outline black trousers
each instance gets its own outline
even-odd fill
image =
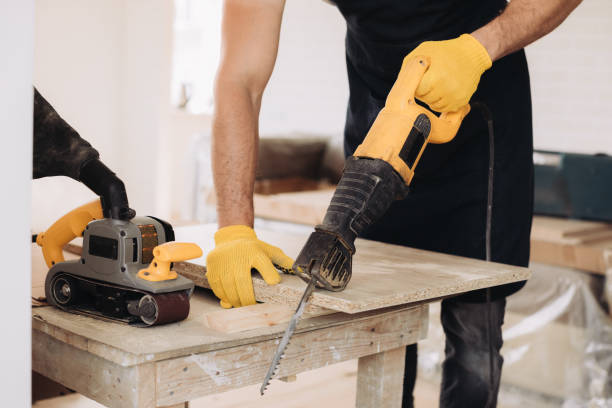
[[[445,359],[442,366],[442,380],[440,394],[440,408],[490,408],[496,406],[503,361],[500,351],[503,343],[501,328],[503,324],[506,300],[502,298],[488,303],[463,302],[455,299],[442,300],[441,321],[446,336]],[[406,356],[402,408],[410,408],[414,406],[413,393],[417,371],[417,344],[406,347]]]

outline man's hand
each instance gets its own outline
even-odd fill
[[[416,92],[416,97],[428,105],[432,109],[439,112],[448,112],[455,111],[468,104],[479,83],[482,72],[491,67],[492,62],[486,50],[475,38],[467,33],[457,38],[445,41],[431,41],[423,42],[406,57],[405,61],[420,56],[428,58],[430,64]]]
[[[256,300],[254,294],[251,275],[251,270],[256,268],[267,284],[274,285],[280,282],[280,277],[274,265],[285,271],[290,271],[294,261],[286,255],[278,248],[259,240],[252,228],[242,225],[233,225],[219,229],[215,235],[216,248],[208,254],[206,263],[207,271],[207,278],[214,293],[220,300],[221,306],[225,308],[238,307],[255,304]]]

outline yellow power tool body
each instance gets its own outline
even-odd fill
[[[352,256],[355,252],[354,241],[366,228],[378,220],[395,200],[405,197],[420,159],[429,143],[446,143],[454,138],[464,117],[470,112],[469,104],[456,112],[444,113],[438,116],[415,101],[414,94],[428,66],[427,58],[406,58],[396,81],[388,95],[385,106],[380,112],[363,142],[347,160],[343,174],[322,223],[317,225],[296,260],[293,270],[308,283],[314,278],[318,287],[334,291],[344,290],[350,279]]]
[[[202,256],[202,251],[196,244],[174,242],[174,231],[169,223],[154,217],[135,217],[128,220],[104,217],[100,199],[75,209],[63,216],[44,232],[37,236],[36,241],[42,249],[44,258],[49,268],[45,282],[45,293],[47,302],[64,310],[140,326],[151,326],[183,320],[189,315],[189,300],[194,288],[194,283],[171,270],[173,262],[188,260]],[[63,246],[78,236],[83,236],[83,247],[80,258],[76,260],[64,260]]]
[[[346,161],[343,173],[322,223],[316,226],[294,263],[293,269],[308,285],[293,317],[280,343],[260,391],[263,393],[273,375],[307,302],[315,287],[319,287],[332,291],[341,291],[345,289],[352,275],[352,257],[355,252],[354,240],[371,225],[381,218],[394,201],[406,197],[417,166],[427,145],[450,142],[455,136],[463,119],[471,111],[468,104],[456,112],[444,113],[438,116],[415,101],[415,92],[429,65],[428,59],[424,57],[411,57],[404,60],[398,77],[387,97],[386,102],[362,143]]]

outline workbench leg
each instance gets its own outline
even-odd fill
[[[359,358],[358,363],[357,389],[356,408],[401,408],[402,398],[405,356],[405,346],[395,349]]]

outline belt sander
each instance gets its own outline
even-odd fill
[[[36,241],[42,248],[45,261],[50,268],[45,281],[45,291],[47,302],[64,310],[71,311],[142,326],[150,326],[183,320],[189,315],[189,300],[194,288],[193,282],[171,270],[172,262],[188,260],[202,256],[202,251],[195,243],[174,243],[174,231],[169,223],[154,217],[136,217],[129,220],[104,217],[100,199],[73,210],[58,220],[46,231],[36,236]],[[77,236],[83,236],[83,246],[80,259],[65,261],[62,247]]]
[[[260,391],[262,395],[275,372],[309,298],[316,287],[334,291],[344,291],[352,275],[352,257],[355,252],[354,241],[365,229],[381,218],[393,202],[406,196],[417,165],[428,143],[446,143],[454,138],[463,119],[471,111],[468,104],[457,112],[445,113],[438,116],[415,101],[415,92],[430,63],[424,56],[405,60],[396,81],[387,97],[385,106],[379,113],[362,144],[358,146],[353,156],[347,159],[343,173],[321,225],[316,226],[294,263],[293,269],[308,285],[280,343]]]
[[[66,310],[139,325],[153,325],[182,320],[189,314],[189,299],[194,287],[193,283],[171,271],[172,262],[196,258],[203,254],[196,244],[175,243],[172,225],[154,217],[135,217],[135,212],[129,206],[124,183],[100,161],[98,152],[69,125],[38,92],[34,90],[33,178],[56,176],[68,176],[82,183],[98,195],[100,199],[75,209],[58,220],[45,232],[36,236],[35,241],[40,245],[49,270],[45,284],[47,302]],[[83,247],[80,259],[67,262],[63,256],[63,246],[78,236],[83,236]]]

